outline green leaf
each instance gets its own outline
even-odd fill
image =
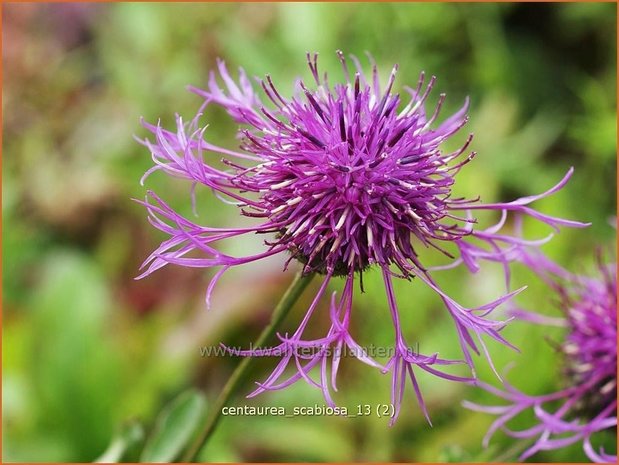
[[[207,406],[205,396],[201,393],[192,389],[181,394],[163,409],[157,420],[153,431],[142,453],[140,462],[170,462],[177,458],[180,453],[194,435],[204,420]]]
[[[95,460],[95,463],[116,463],[121,461],[127,451],[141,442],[144,438],[144,431],[141,425],[135,421],[130,422],[122,425],[119,432],[115,435],[105,452]]]
[[[41,274],[41,281],[32,291],[29,305],[32,310],[29,324],[32,331],[27,355],[32,375],[29,385],[37,420],[48,436],[54,436],[59,443],[65,438],[81,438],[66,442],[72,461],[87,461],[98,455],[107,445],[122,414],[117,399],[122,398],[124,385],[121,373],[128,362],[123,362],[121,349],[116,343],[109,324],[113,319],[114,306],[108,283],[96,262],[87,255],[64,249],[46,255]],[[23,461],[45,461],[44,456],[39,458]]]

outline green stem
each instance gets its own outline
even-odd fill
[[[222,390],[215,403],[211,408],[210,413],[201,432],[190,445],[182,458],[181,462],[194,462],[198,454],[214,431],[222,416],[222,408],[226,406],[232,397],[248,376],[250,366],[254,362],[254,357],[246,357],[239,364]],[[304,275],[299,272],[274,310],[270,322],[264,329],[254,344],[253,348],[263,347],[275,334],[278,328],[314,276],[314,273]]]

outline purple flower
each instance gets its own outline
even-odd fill
[[[449,380],[472,381],[443,371],[450,365],[463,362],[473,369],[472,352],[487,352],[482,334],[509,345],[499,332],[506,322],[487,319],[487,315],[519,290],[476,308],[465,308],[446,295],[417,255],[417,249],[431,247],[453,260],[445,269],[463,263],[474,273],[483,259],[508,264],[513,251],[526,241],[500,233],[509,212],[520,212],[543,222],[558,231],[559,226],[580,227],[584,224],[544,215],[528,205],[561,189],[572,175],[572,168],[557,185],[544,193],[506,203],[481,204],[478,199],[452,198],[455,176],[475,155],[466,151],[473,136],[469,135],[460,149],[444,154],[440,145],[467,124],[468,99],[460,110],[438,125],[437,120],[445,97],[442,93],[434,110],[426,114],[425,103],[436,80],[433,76],[427,83],[423,72],[415,89],[405,87],[405,103],[393,89],[397,69],[395,65],[384,89],[380,84],[376,64],[370,76],[365,75],[357,58],[351,71],[342,53],[338,52],[345,76],[345,83],[332,85],[319,73],[316,54],[306,56],[314,83],[311,87],[297,79],[293,98],[284,98],[269,76],[257,81],[262,89],[260,98],[242,68],[238,84],[231,78],[222,60],[218,62],[219,75],[226,88],[220,89],[215,73],[211,73],[207,89],[189,88],[208,104],[222,107],[239,125],[240,149],[230,150],[206,141],[197,121],[202,111],[187,125],[178,115],[176,131],[165,130],[159,125],[144,124],[155,139],[140,141],[150,150],[155,166],[144,175],[159,170],[209,188],[223,200],[237,206],[241,214],[255,220],[257,225],[244,228],[215,228],[198,225],[175,212],[152,191],[145,202],[152,224],[170,237],[145,261],[143,277],[168,264],[196,267],[220,267],[207,289],[207,303],[218,279],[231,267],[279,254],[302,263],[304,271],[322,274],[323,282],[303,321],[293,335],[280,335],[280,344],[271,349],[234,352],[246,356],[276,355],[283,357],[272,373],[251,395],[287,386],[301,379],[321,389],[330,406],[340,359],[339,351],[345,346],[364,363],[392,374],[392,402],[398,415],[407,375],[425,412],[413,367]],[[405,338],[392,285],[393,278],[419,278],[438,294],[454,322],[465,360],[449,360],[410,352]],[[381,267],[395,331],[395,352],[384,367],[363,352],[348,331],[356,278],[363,291],[362,273],[371,266]],[[331,328],[324,338],[306,341],[302,336],[332,278],[344,277],[344,292],[338,302],[333,297],[330,312]],[[219,241],[247,234],[270,235],[263,253],[239,258],[222,253],[216,246]],[[480,210],[498,211],[502,217],[494,227],[476,231],[473,212]],[[309,376],[313,367],[320,367],[319,381]],[[216,168],[211,161],[221,157],[226,169]],[[456,246],[458,257],[445,250],[446,245]],[[288,365],[297,369],[291,377],[284,377]],[[311,354],[302,353],[301,348],[312,348]]]
[[[515,314],[525,320],[539,324],[564,326],[568,330],[564,340],[558,347],[564,359],[563,389],[553,393],[539,396],[528,396],[505,382],[505,389],[501,390],[482,382],[477,383],[484,389],[505,400],[508,404],[497,406],[484,406],[466,402],[466,407],[498,416],[484,439],[485,446],[499,428],[514,438],[534,440],[533,444],[520,456],[523,460],[542,450],[558,449],[580,441],[588,457],[595,462],[617,462],[617,457],[606,453],[603,448],[595,449],[590,440],[594,434],[604,430],[617,430],[617,278],[615,264],[599,264],[599,277],[573,275],[542,255],[525,252],[521,257],[522,261],[542,278],[552,289],[559,301],[564,318],[550,318],[519,310]],[[536,421],[533,427],[516,431],[507,426],[507,422],[524,412],[532,412]]]

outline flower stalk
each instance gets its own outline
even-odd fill
[[[247,380],[250,369],[255,359],[247,356],[241,361],[224,387],[213,406],[201,432],[190,445],[182,458],[181,462],[194,462],[199,452],[215,430],[222,416],[222,408],[226,406],[239,388]],[[270,323],[265,327],[255,342],[254,347],[258,348],[262,347],[272,339],[281,324],[308,285],[314,277],[314,273],[305,274],[299,271],[273,312]]]

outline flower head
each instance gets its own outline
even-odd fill
[[[466,137],[461,149],[445,154],[440,146],[467,123],[468,100],[457,113],[438,124],[438,116],[445,97],[442,93],[434,110],[426,114],[425,105],[436,78],[426,80],[423,72],[415,89],[405,88],[405,97],[393,91],[397,67],[393,68],[385,88],[380,84],[376,64],[368,77],[355,57],[352,70],[340,51],[345,80],[331,87],[326,76],[319,73],[316,54],[306,56],[314,85],[298,80],[292,98],[284,98],[269,76],[258,81],[263,91],[260,98],[243,69],[239,70],[239,84],[234,81],[221,60],[217,67],[226,89],[220,89],[215,73],[211,73],[207,89],[189,88],[204,99],[204,105],[220,105],[242,127],[238,133],[241,143],[238,151],[214,145],[204,139],[205,129],[198,128],[199,113],[188,125],[178,116],[176,132],[145,123],[156,139],[141,141],[151,152],[155,165],[148,173],[159,170],[209,188],[238,207],[241,214],[258,220],[258,225],[246,228],[215,228],[198,225],[175,212],[156,194],[149,192],[146,204],[154,226],[171,236],[146,260],[144,276],[167,264],[201,267],[221,267],[207,289],[207,302],[216,282],[231,267],[281,253],[303,264],[303,271],[323,274],[323,283],[296,333],[280,337],[282,343],[271,351],[239,351],[242,356],[279,355],[283,358],[270,377],[256,391],[281,388],[301,379],[323,390],[327,402],[332,403],[327,379],[334,388],[339,357],[331,357],[331,377],[327,376],[328,346],[356,345],[348,331],[354,283],[367,267],[376,265],[382,268],[391,316],[395,329],[396,354],[384,368],[367,356],[359,356],[363,362],[390,372],[393,378],[393,401],[398,411],[407,373],[421,402],[421,395],[413,373],[413,366],[448,379],[470,381],[441,371],[436,368],[461,362],[473,367],[471,352],[487,351],[481,337],[482,333],[507,344],[498,332],[506,322],[489,320],[485,317],[514,292],[478,308],[468,309],[455,302],[441,290],[416,253],[420,247],[431,247],[454,259],[450,267],[463,263],[474,273],[482,260],[498,261],[507,267],[512,249],[527,241],[500,233],[509,212],[517,211],[535,218],[556,229],[560,226],[580,227],[584,224],[540,214],[527,205],[562,188],[573,171],[547,192],[507,203],[482,204],[476,199],[452,198],[455,176],[475,155],[466,151],[473,135]],[[393,277],[419,278],[437,293],[453,317],[465,360],[443,360],[436,355],[410,355],[406,347],[392,285]],[[339,303],[333,299],[330,314],[332,329],[325,338],[314,341],[303,340],[303,333],[331,279],[341,275],[347,280]],[[264,253],[245,257],[232,257],[221,252],[214,246],[221,240],[252,233],[270,234]],[[494,210],[502,214],[498,223],[489,229],[475,230],[474,210]],[[295,349],[306,346],[322,348],[309,357],[299,355]],[[204,159],[221,156],[228,169],[220,170]],[[293,360],[297,373],[282,381],[285,370]],[[310,378],[309,371],[320,364],[320,382]],[[453,256],[444,248],[444,244],[455,244],[459,256]],[[197,251],[202,257],[187,257]]]
[[[508,401],[506,406],[482,406],[470,403],[465,404],[473,409],[498,415],[485,438],[486,445],[493,433],[499,429],[516,438],[534,439],[534,443],[521,455],[522,460],[541,450],[557,449],[581,441],[585,452],[593,462],[616,462],[616,456],[609,455],[602,449],[596,451],[590,440],[595,433],[617,428],[617,282],[615,264],[599,264],[599,276],[593,277],[577,275],[570,273],[540,254],[523,253],[522,260],[545,280],[557,296],[564,318],[552,319],[521,310],[515,314],[534,323],[558,325],[567,329],[564,341],[557,346],[564,359],[563,379],[564,387],[558,391],[547,395],[531,396],[523,393],[506,383],[505,390],[499,390],[485,383],[479,383],[481,387]],[[528,429],[515,431],[506,426],[510,420],[526,411],[534,412],[536,424]]]

